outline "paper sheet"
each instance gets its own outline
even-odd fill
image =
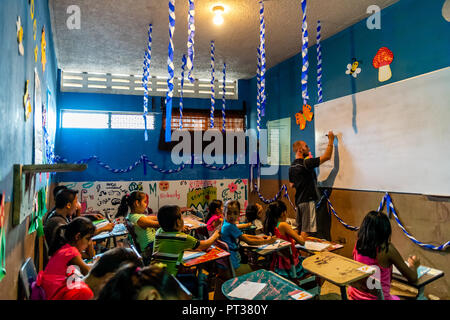
[[[293,298],[295,300],[307,300],[313,297],[314,296],[305,291],[300,290],[296,290],[290,294],[291,298]]]
[[[422,265],[417,268],[417,274],[418,278],[426,274],[435,275],[436,275],[443,271],[432,269]],[[393,264],[393,273],[400,275],[401,275],[401,273]],[[409,266],[408,262],[406,260],[405,263]]]
[[[244,282],[230,292],[228,295],[232,297],[244,299],[251,300],[268,284],[263,283],[259,283],[247,281],[244,281]]]
[[[309,241],[305,241],[305,248],[312,251],[322,251],[329,247],[330,245],[331,244],[318,242]]]
[[[203,255],[207,253],[203,251],[190,251],[186,250],[188,251],[184,251],[183,256],[183,261],[189,260]]]

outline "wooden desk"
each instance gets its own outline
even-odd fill
[[[416,298],[418,300],[426,300],[428,299],[424,296],[424,292],[425,286],[434,281],[444,276],[444,272],[443,271],[431,268],[431,270],[427,273],[421,276],[416,283],[411,283],[404,277],[395,273],[392,273],[392,279],[407,285],[413,287],[418,290],[418,292]]]
[[[193,226],[189,226],[189,230],[194,230],[199,228],[206,227],[206,224],[200,220],[202,219],[192,214],[183,214],[182,217],[185,224],[189,224]]]
[[[238,298],[229,296],[229,293],[232,291],[245,281],[248,281],[267,284],[252,300],[296,300],[291,295],[297,292],[305,292],[310,300],[313,296],[313,295],[299,287],[292,282],[271,271],[261,269],[238,277],[227,280],[222,286],[222,292],[227,299],[234,300],[241,300]]]
[[[200,299],[203,299],[202,273],[203,265],[210,262],[218,260],[218,259],[227,258],[228,264],[234,278],[235,276],[234,269],[232,265],[230,257],[230,253],[220,248],[216,247],[213,247],[203,255],[192,259],[187,260],[182,262],[182,266],[187,268],[196,267],[199,275],[198,277],[199,289],[199,295]]]
[[[303,268],[312,273],[340,287],[342,299],[347,300],[346,286],[357,281],[368,277],[376,271],[374,270],[370,273],[364,272],[356,269],[367,265],[330,252],[320,252],[304,259],[303,264]]]

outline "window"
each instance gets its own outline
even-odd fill
[[[205,131],[209,129],[210,123],[210,110],[183,109],[183,118],[182,120],[183,128],[191,131],[198,130]],[[226,130],[230,130],[245,131],[245,111],[228,110],[226,113],[225,123],[226,121]],[[173,110],[172,115],[171,126],[172,130],[178,130],[180,126],[179,110]],[[215,110],[214,115],[214,128],[222,130],[222,115],[221,110]],[[165,123],[163,123],[163,127],[165,130]]]
[[[77,128],[100,129],[144,129],[144,121],[142,113],[131,113],[109,112],[83,111],[84,112],[69,110],[62,110],[62,128]],[[154,114],[150,113],[147,116],[147,129],[154,129]]]

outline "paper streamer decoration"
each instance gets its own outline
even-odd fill
[[[175,0],[169,0],[169,35],[168,58],[168,70],[169,76],[167,81],[168,87],[166,98],[166,119],[165,138],[165,142],[171,142],[171,130],[172,108],[172,101],[174,85],[173,82],[174,74],[173,53],[174,55],[173,36],[175,29]]]
[[[260,192],[258,185],[255,183],[254,182],[254,186],[256,193],[257,191],[258,196],[262,202],[266,203],[264,204],[269,204],[279,199],[282,194],[288,201],[294,210],[297,210],[296,206],[293,204],[290,198],[287,190],[287,186],[284,184],[283,184],[278,192],[274,197],[270,199],[266,199]]]
[[[34,41],[36,41],[37,33],[37,21],[38,20],[34,19],[33,26],[33,37]]]
[[[30,16],[33,21],[34,18],[35,8],[35,4],[34,0],[30,0]]]
[[[5,192],[3,192],[0,196],[1,197],[0,202],[0,281],[3,279],[6,273],[6,247],[5,232],[6,234],[5,227],[5,216],[4,212],[5,202]]]
[[[214,78],[215,66],[215,48],[214,41],[211,41],[210,49],[211,61],[211,102],[210,121],[210,128],[214,128],[214,109],[215,105],[214,88],[215,76]]]
[[[266,68],[265,45],[265,30],[264,7],[264,1],[260,1],[260,60],[261,58],[260,65],[260,109],[261,117],[265,116],[266,95],[265,92],[265,74]]]
[[[188,73],[188,80],[193,84],[195,80],[193,76],[193,65],[195,54],[194,46],[195,28],[195,9],[194,0],[189,0],[188,23],[188,31],[187,52],[187,56],[186,65]]]
[[[260,130],[261,114],[261,63],[260,48],[257,48],[257,138],[259,139]]]
[[[386,203],[388,216],[390,217],[390,213],[392,213],[398,225],[403,232],[412,242],[421,247],[427,249],[438,251],[445,251],[450,245],[450,241],[448,241],[441,245],[437,246],[436,246],[429,244],[424,243],[419,241],[410,234],[403,225],[398,217],[390,195],[386,192],[386,193],[382,200],[378,209],[378,212],[382,210],[384,206]]]
[[[309,98],[307,89],[308,73],[307,75],[309,65],[308,58],[308,36],[306,16],[307,4],[306,0],[302,0],[301,3],[302,12],[303,16],[302,31],[302,65],[301,82],[302,94],[303,104],[306,105]]]
[[[322,103],[323,102],[322,89],[322,80],[321,82],[322,74],[322,60],[321,43],[320,45],[321,37],[321,24],[320,19],[317,23],[317,77],[318,97],[318,103]]]
[[[225,97],[226,93],[226,63],[224,63],[223,70],[223,86],[222,105],[222,132],[225,133],[226,129],[226,115],[225,111],[226,107],[226,101]]]
[[[179,111],[180,115],[179,120],[179,125],[180,123],[179,129],[182,130],[182,126],[183,108],[183,95],[184,81],[184,77],[185,67],[187,63],[186,55],[183,55],[182,58],[182,67],[180,89],[180,94]]]
[[[144,55],[144,59],[143,74],[142,83],[144,90],[143,116],[144,120],[144,137],[145,141],[148,141],[147,123],[148,107],[148,84],[150,76],[149,72],[151,59],[151,52],[152,36],[151,38],[152,30],[152,24],[149,24],[148,35],[148,43],[147,48]]]
[[[23,56],[24,55],[23,36],[23,28],[21,24],[21,20],[20,16],[18,16],[16,24],[17,34],[17,38],[19,54]]]

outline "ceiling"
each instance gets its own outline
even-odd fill
[[[49,0],[52,26],[59,69],[67,71],[79,71],[124,74],[142,74],[143,57],[147,44],[148,23],[153,23],[152,42],[152,53],[150,75],[167,77],[168,33],[168,0]],[[216,78],[221,77],[222,63],[227,63],[227,80],[248,79],[256,75],[256,49],[259,43],[259,7],[258,0],[195,0],[195,46],[194,77],[201,79],[210,79],[210,41],[215,40],[216,56]],[[299,53],[301,48],[301,22],[302,16],[300,0],[265,0],[266,44],[266,65],[267,69]],[[399,0],[308,0],[307,19],[310,46],[316,44],[316,20],[322,20],[322,40],[329,37],[367,17],[366,9],[371,5],[377,5],[382,9]],[[174,54],[175,76],[179,76],[181,72],[181,56],[186,52],[188,0],[175,0],[176,22],[174,36]],[[72,5],[78,5],[81,11],[81,29],[69,30],[66,24],[68,17],[67,8]],[[210,8],[217,3],[225,4],[226,10],[223,26],[215,26],[212,22],[213,15]]]

